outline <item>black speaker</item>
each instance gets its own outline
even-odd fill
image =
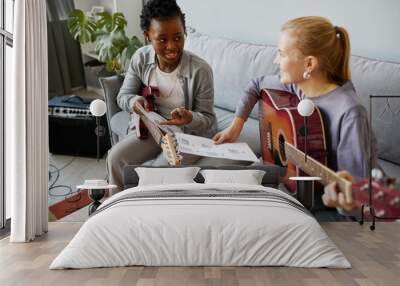
[[[91,100],[86,101],[79,97],[63,96],[57,96],[49,100],[49,145],[50,153],[76,156],[91,157],[97,157],[97,152],[96,117],[91,115],[89,109]],[[100,138],[99,151],[100,159],[104,155],[111,146],[110,141],[106,116],[105,115],[100,118],[99,122],[102,127],[99,132]],[[72,98],[74,100],[68,100]]]

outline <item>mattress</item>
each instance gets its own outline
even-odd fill
[[[315,219],[299,202],[289,195],[277,189],[254,185],[224,184],[192,184],[163,185],[135,187],[119,193],[106,200],[99,208],[83,225],[75,236],[50,265],[51,269],[106,267],[114,267],[140,265],[149,266],[276,266],[350,268],[350,264],[343,254],[330,239]]]

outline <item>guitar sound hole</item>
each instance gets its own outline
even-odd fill
[[[272,156],[273,156],[273,160],[275,164],[279,166],[284,167],[283,163],[282,162],[279,154],[278,151],[274,150]]]
[[[285,139],[283,135],[281,133],[279,136],[279,153],[282,163],[282,165],[287,165],[287,160],[285,150]]]

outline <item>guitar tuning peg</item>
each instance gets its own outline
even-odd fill
[[[394,199],[390,201],[390,204],[396,206],[400,206],[400,197],[395,197]]]
[[[368,183],[366,183],[360,186],[360,191],[368,191],[369,187]]]
[[[385,183],[388,188],[394,189],[396,188],[396,184],[397,182],[396,178],[391,177],[387,177],[389,178],[386,178]]]
[[[383,200],[385,195],[384,191],[379,191],[379,193],[378,191],[374,197],[375,199],[379,200]]]
[[[376,217],[379,218],[383,218],[384,217],[386,212],[384,211],[386,210],[378,210],[376,213]]]
[[[374,168],[373,170],[372,168],[371,175],[373,179],[373,180],[378,181],[382,180],[383,176],[383,172],[379,169],[378,168]]]

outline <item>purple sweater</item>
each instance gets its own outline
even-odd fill
[[[346,82],[346,83],[334,90],[318,97],[310,98],[319,109],[322,115],[327,138],[328,158],[328,166],[335,171],[340,170],[347,170],[354,176],[358,178],[363,178],[368,176],[369,156],[369,127],[367,112],[363,105],[362,105],[351,81]],[[262,76],[251,81],[245,91],[245,93],[238,105],[236,111],[236,116],[240,117],[247,120],[251,111],[258,100],[261,89],[266,88],[288,91],[295,94],[301,99],[305,97],[304,93],[294,84],[286,85],[282,84],[278,76]],[[375,138],[373,138],[373,165],[377,167],[377,151]]]

